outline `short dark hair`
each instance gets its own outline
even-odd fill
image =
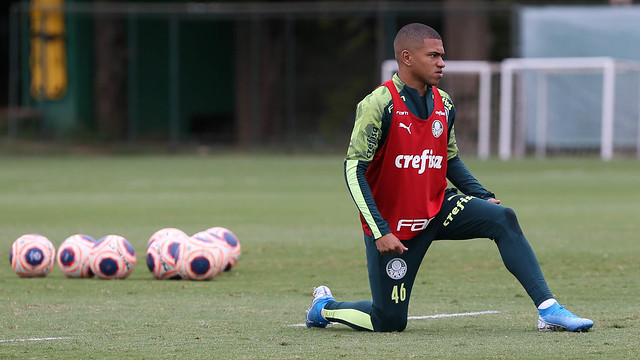
[[[440,34],[435,30],[431,27],[427,25],[419,23],[412,23],[402,27],[398,32],[396,37],[401,36],[420,41],[427,38],[432,39],[442,40]]]
[[[405,47],[411,44],[422,44],[425,39],[431,39],[442,40],[440,34],[435,30],[429,26],[419,23],[412,23],[402,27],[397,34],[394,41],[394,51],[401,51],[400,47]]]

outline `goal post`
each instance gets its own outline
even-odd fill
[[[524,156],[527,148],[533,148],[536,156],[545,157],[549,148],[565,150],[570,148],[574,150],[597,148],[601,159],[607,161],[612,159],[616,149],[628,150],[635,148],[636,156],[640,156],[640,92],[640,63],[620,60],[608,57],[586,57],[582,58],[517,58],[505,59],[500,65],[500,110],[499,157],[505,161],[515,155]],[[548,129],[552,126],[563,133],[552,136]]]

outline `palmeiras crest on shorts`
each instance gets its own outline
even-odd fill
[[[397,280],[402,279],[406,275],[407,269],[407,265],[405,261],[400,258],[393,258],[387,263],[386,268],[387,275],[391,278]]]
[[[437,138],[441,136],[444,131],[444,127],[441,121],[439,120],[435,120],[432,124],[432,132],[435,138]]]

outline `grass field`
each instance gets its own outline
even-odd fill
[[[410,320],[405,332],[385,334],[357,332],[338,324],[321,330],[291,325],[302,324],[313,286],[327,284],[338,300],[370,299],[359,219],[343,181],[341,156],[305,156],[222,154],[205,156],[25,157],[0,158],[0,259],[5,259],[0,268],[0,359],[305,359],[309,358],[382,359],[398,358],[481,359],[550,358],[637,359],[640,355],[640,237],[640,162],[631,159],[607,163],[584,159],[559,159],[544,161],[483,162],[466,160],[473,173],[517,214],[555,296],[571,310],[596,322],[591,333],[537,333],[535,308],[515,279],[505,270],[494,244],[487,240],[436,243],[431,247],[416,281],[409,312],[413,316],[492,311],[499,313]],[[69,234],[85,233],[98,238],[110,233],[125,236],[135,247],[139,259],[133,274],[125,280],[66,279],[57,267],[45,278],[23,279],[12,273],[8,259],[9,247],[18,236],[33,232],[48,236],[57,247]],[[145,244],[153,232],[164,227],[177,227],[190,234],[214,226],[224,226],[237,233],[244,251],[236,268],[207,282],[154,280],[145,265]]]

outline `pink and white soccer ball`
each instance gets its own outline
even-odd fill
[[[181,230],[176,228],[169,227],[167,228],[163,228],[156,231],[149,239],[147,244],[147,248],[156,241],[162,240],[170,236],[175,234],[187,236],[189,236]]]
[[[230,256],[228,247],[226,247],[226,243],[222,240],[216,235],[205,231],[201,231],[191,236],[191,238],[202,245],[213,248],[217,252],[221,252],[221,258],[218,264],[218,268],[215,273],[219,273],[224,272],[229,261],[229,256]]]
[[[228,271],[236,265],[240,257],[241,253],[241,246],[239,241],[236,235],[230,230],[226,228],[222,227],[213,227],[206,230],[206,232],[215,235],[219,241],[221,241],[222,246],[228,250],[228,261],[224,271]]]
[[[194,280],[208,280],[214,277],[222,271],[222,266],[224,258],[223,250],[219,247],[213,246],[209,241],[192,237],[187,237],[184,243],[184,257],[179,270],[179,274],[183,279]]]
[[[99,240],[92,249],[90,255],[90,267],[92,272],[98,277],[102,279],[124,279],[130,275],[133,270],[136,263],[136,257],[134,248],[124,237],[117,235],[107,235]]]
[[[183,232],[179,230],[177,231],[172,231],[162,237],[155,240],[148,245],[146,256],[147,265],[152,275],[157,279],[180,279],[179,271],[181,263],[184,257],[184,252],[185,240],[189,237]]]
[[[67,238],[60,246],[57,253],[57,262],[60,269],[68,278],[89,278],[95,276],[90,267],[90,254],[96,242],[92,237],[84,234],[76,234]]]
[[[49,239],[44,236],[37,234],[25,234],[16,239],[12,245],[10,255],[10,261],[12,269],[18,275],[22,277],[44,277],[52,270],[55,259],[55,248]]]

